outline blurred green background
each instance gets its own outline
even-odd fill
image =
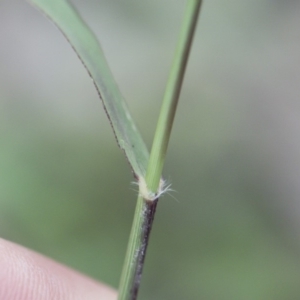
[[[300,299],[300,85],[300,2],[295,0],[208,1],[204,3],[181,97],[164,173],[175,191],[160,200],[146,261],[139,299],[272,300],[291,300]],[[117,288],[124,257],[137,193],[129,166],[117,146],[100,101],[89,77],[71,48],[56,28],[23,0],[0,0],[0,236],[38,251]],[[141,131],[150,146],[185,4],[184,0],[100,0],[73,0],[74,4],[99,38],[112,69]]]

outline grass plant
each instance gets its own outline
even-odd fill
[[[158,199],[168,188],[162,178],[162,173],[178,101],[186,67],[202,1],[198,0],[188,0],[179,39],[169,77],[161,107],[150,155],[140,134],[130,114],[124,99],[114,79],[97,39],[71,4],[66,0],[31,0],[30,2],[44,13],[62,32],[78,55],[93,80],[113,129],[118,145],[124,152],[130,164],[139,187],[139,193],[126,255],[119,288],[118,300],[132,300],[137,299],[147,247]]]

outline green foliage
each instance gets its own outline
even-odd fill
[[[76,52],[86,68],[93,80],[112,126],[118,143],[121,149],[123,149],[134,172],[138,176],[144,175],[148,161],[148,151],[136,127],[125,102],[112,75],[97,39],[69,2],[65,0],[29,0],[52,20],[63,33]]]

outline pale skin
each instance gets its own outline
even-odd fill
[[[117,300],[117,295],[116,291],[109,287],[75,271],[35,252],[0,238],[0,299],[7,300]]]

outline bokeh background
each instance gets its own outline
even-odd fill
[[[300,29],[300,2],[296,0],[226,0],[208,0],[204,3],[181,97],[164,173],[175,191],[160,200],[146,261],[140,294],[140,299],[271,300],[300,300]],[[73,51],[57,29],[24,0],[0,0],[0,236],[27,246],[117,288],[137,195],[129,165],[117,146],[93,84]],[[165,85],[173,54],[185,4],[184,0],[77,0],[74,4],[99,38],[114,74],[143,135],[150,146]]]

